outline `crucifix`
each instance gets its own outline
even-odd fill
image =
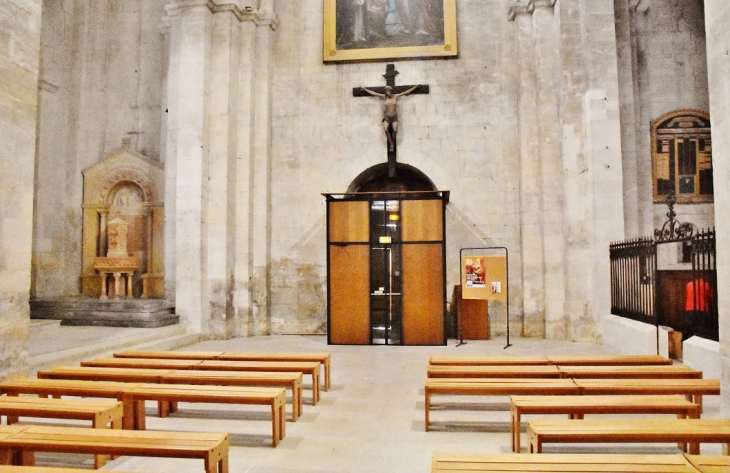
[[[397,100],[399,97],[411,94],[429,94],[429,85],[395,85],[395,77],[400,73],[395,68],[395,64],[386,64],[386,72],[383,76],[386,80],[386,85],[383,87],[359,87],[353,88],[353,97],[371,96],[382,97],[384,100],[384,110],[382,122],[382,126],[387,138],[388,150],[387,154],[388,166],[388,176],[392,178],[396,176],[397,149],[396,144],[396,138],[398,126],[397,105]]]

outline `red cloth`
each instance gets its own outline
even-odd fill
[[[694,281],[687,283],[685,290],[686,298],[685,307],[685,311],[694,311],[709,312],[709,303],[713,296],[713,292],[709,283],[700,278]],[[695,298],[695,287],[697,287],[697,295]]]

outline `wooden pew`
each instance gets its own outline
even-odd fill
[[[629,396],[581,396],[511,396],[510,410],[511,416],[512,450],[519,453],[521,449],[520,438],[521,416],[525,414],[566,414],[571,419],[582,419],[585,414],[674,414],[681,418],[700,418],[700,407],[679,395]]]
[[[145,351],[132,350],[115,353],[113,357],[138,358],[194,359],[205,360],[250,361],[314,361],[319,362],[323,365],[324,385],[324,390],[328,391],[330,387],[331,357],[330,353],[322,352],[196,352],[174,351]]]
[[[708,455],[685,455],[688,461],[701,473],[726,473],[730,471],[730,456]]]
[[[229,436],[224,433],[171,432],[167,431],[141,431],[55,427],[25,426],[20,431],[4,436],[0,433],[0,464],[10,464],[19,457],[21,465],[33,466],[35,452],[57,452],[102,455],[120,455],[203,459],[206,473],[228,473]]]
[[[428,367],[427,374],[427,378],[564,378],[563,373],[555,366],[542,365],[542,366],[506,366],[501,365],[497,366],[459,366],[437,365]]]
[[[470,472],[474,473],[501,472],[545,473],[564,472],[599,473],[698,473],[682,455],[601,454],[542,454],[538,455],[524,454],[482,453],[443,453],[435,452],[432,458],[432,473],[443,473]]]
[[[38,372],[38,378],[45,379],[75,379],[101,381],[113,381],[155,383],[235,386],[268,387],[284,387],[292,390],[292,421],[296,421],[302,413],[302,373],[285,372],[277,373],[253,372],[216,371],[186,370],[172,370],[125,368],[83,367],[69,367],[64,366]]]
[[[145,415],[144,400],[158,401],[158,412],[160,417],[167,417],[169,403],[190,402],[269,405],[272,413],[272,432],[273,446],[276,447],[281,439],[285,437],[285,419],[284,408],[286,401],[285,388],[267,388],[245,387],[185,385],[150,384],[141,384],[122,393],[122,397],[125,410],[124,420],[126,429],[145,430]]]
[[[702,371],[695,370],[685,365],[643,365],[613,366],[603,365],[599,366],[577,365],[556,365],[559,370],[563,373],[565,378],[590,378],[594,379],[605,378],[648,378],[652,379],[673,378],[700,379],[703,377]]]
[[[32,394],[41,397],[47,397],[60,398],[64,396],[111,398],[122,401],[122,392],[139,384],[132,383],[74,380],[39,379],[31,378],[17,378],[0,382],[0,394],[6,394],[10,396],[18,396],[22,394]]]
[[[320,363],[316,362],[259,362],[203,360],[156,359],[127,358],[99,358],[81,362],[81,366],[107,367],[144,368],[171,369],[188,369],[222,371],[248,371],[271,372],[298,372],[312,376],[313,406],[319,401],[319,381]]]
[[[471,395],[506,396],[522,394],[527,395],[580,395],[580,388],[570,379],[511,378],[488,378],[466,379],[444,378],[427,378],[424,390],[425,400],[425,430],[429,432],[430,422],[431,399],[433,395]]]
[[[588,395],[649,395],[678,394],[685,395],[687,399],[702,407],[702,395],[720,395],[720,380],[714,379],[574,379],[575,384],[580,387],[581,394]]]
[[[544,443],[689,443],[689,454],[700,454],[700,443],[719,443],[730,444],[730,419],[627,419],[623,420],[605,419],[536,419],[528,421],[527,433],[530,453],[541,453]]]

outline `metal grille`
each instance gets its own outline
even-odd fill
[[[655,286],[657,259],[656,243],[650,238],[639,238],[639,239],[617,242],[610,245],[611,275],[611,313],[620,316],[647,323],[656,324],[656,312],[655,308],[656,290]]]
[[[691,239],[692,280],[694,285],[693,293],[695,298],[694,307],[699,308],[706,304],[707,311],[702,317],[698,317],[695,323],[695,335],[719,342],[717,277],[716,268],[716,250],[715,229],[699,232]],[[705,291],[699,286],[707,284],[709,288]],[[699,301],[704,296],[706,301]]]

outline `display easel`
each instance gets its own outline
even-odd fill
[[[461,248],[460,253],[460,282],[462,286],[462,297],[469,298],[491,300],[502,300],[506,301],[507,342],[504,348],[512,346],[510,342],[510,321],[509,316],[508,249],[504,247],[483,247],[479,248]],[[463,328],[460,322],[459,331],[459,341],[457,347],[467,343],[463,341]],[[501,285],[505,286],[503,291]]]

